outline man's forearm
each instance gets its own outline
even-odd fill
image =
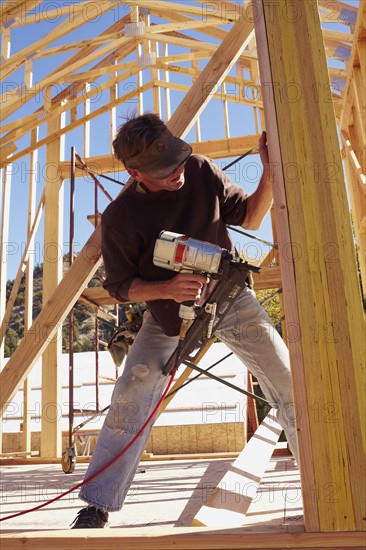
[[[272,183],[270,177],[270,166],[266,163],[263,168],[263,173],[259,184],[255,192],[248,197],[247,202],[247,207],[246,216],[242,226],[244,229],[258,230],[264,218],[272,205],[273,199]]]
[[[132,282],[128,294],[128,299],[135,302],[144,301],[151,301],[159,299],[173,300],[179,303],[186,301],[193,301],[199,298],[203,286],[209,282],[209,278],[204,275],[193,273],[178,273],[168,280],[158,281],[146,281],[140,278],[135,278]]]
[[[128,296],[128,300],[135,302],[139,302],[155,300],[160,299],[167,299],[171,298],[169,291],[169,281],[146,281],[139,278],[135,278],[132,282],[129,289]]]

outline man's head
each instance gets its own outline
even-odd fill
[[[146,184],[145,179],[153,181],[169,182],[170,177],[183,172],[181,168],[192,152],[190,145],[171,134],[162,120],[155,114],[145,114],[128,120],[125,124],[120,127],[113,143],[114,152],[116,157],[123,162],[128,172],[133,178]],[[164,184],[162,187],[170,187]]]

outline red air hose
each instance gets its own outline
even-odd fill
[[[172,384],[174,377],[175,369],[171,376],[168,384],[157,404],[152,412],[136,435],[133,438],[117,455],[95,473],[84,480],[67,491],[48,501],[37,506],[0,519],[1,522],[7,520],[36,511],[45,507],[60,499],[78,489],[95,478],[117,461],[134,443],[139,437],[155,414],[159,408],[168,392]]]

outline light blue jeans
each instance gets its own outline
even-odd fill
[[[131,349],[128,354],[122,376],[118,379],[112,396],[111,405],[97,441],[86,476],[90,476],[117,455],[131,440],[152,412],[169,380],[169,376],[164,376],[161,370],[177,346],[178,337],[169,337],[164,334],[149,312],[145,312],[143,324]],[[225,318],[216,334],[243,362],[257,379],[270,404],[277,408],[278,419],[285,431],[287,439],[296,459],[297,455],[297,445],[288,351],[286,346],[272,324],[267,314],[257,301],[252,291],[246,288],[239,297]],[[79,495],[82,500],[108,511],[120,510],[133,479],[154,422],[154,418],[135,442],[113,465],[82,487]]]

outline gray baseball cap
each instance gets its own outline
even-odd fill
[[[157,138],[142,152],[129,158],[126,162],[126,167],[136,169],[147,174],[156,179],[164,179],[168,177],[184,162],[188,159],[192,152],[191,146],[187,143],[179,138],[176,137],[166,128],[163,133]]]

